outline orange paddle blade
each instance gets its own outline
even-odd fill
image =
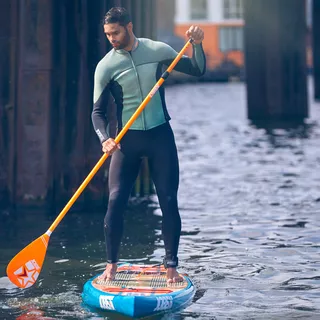
[[[7,267],[7,275],[11,282],[17,286],[21,288],[27,288],[33,285],[36,281],[40,273],[45,256],[50,236],[46,233],[41,236],[32,242],[17,254],[10,262]]]

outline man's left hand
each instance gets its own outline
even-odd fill
[[[204,37],[204,33],[203,31],[200,27],[192,25],[186,33],[187,37],[193,39],[195,44],[199,44],[203,41]]]

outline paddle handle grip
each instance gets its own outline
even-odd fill
[[[122,138],[152,98],[153,96],[158,90],[174,68],[186,51],[189,45],[194,41],[190,38],[163,74],[137,109],[115,139],[116,144],[120,142]],[[71,198],[57,217],[47,231],[49,235],[52,233],[61,221],[74,203],[78,198],[86,187],[109,156],[107,153],[104,153],[97,163],[85,179]]]

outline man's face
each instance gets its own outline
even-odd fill
[[[128,46],[130,42],[130,35],[128,29],[129,27],[130,29],[130,23],[125,27],[118,24],[120,23],[111,23],[109,24],[104,24],[104,31],[106,35],[107,38],[115,50],[123,49],[124,48]]]

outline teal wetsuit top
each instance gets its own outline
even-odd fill
[[[106,110],[109,99],[109,94],[111,93],[117,107],[117,128],[119,132],[150,92],[153,87],[160,78],[163,72],[164,67],[169,66],[178,53],[170,46],[162,42],[143,38],[136,38],[132,51],[127,51],[123,49],[116,50],[112,49],[101,59],[96,68],[94,79],[94,105],[92,113],[92,120],[95,131],[100,139],[101,143],[109,138],[108,121],[106,114]],[[152,98],[146,107],[132,125],[129,130],[149,130],[171,120],[167,110],[164,95],[164,89],[162,85]],[[195,76],[200,76],[204,74],[206,66],[206,61],[203,49],[201,44],[193,44],[193,54],[191,58],[183,56],[174,69],[187,74]]]

